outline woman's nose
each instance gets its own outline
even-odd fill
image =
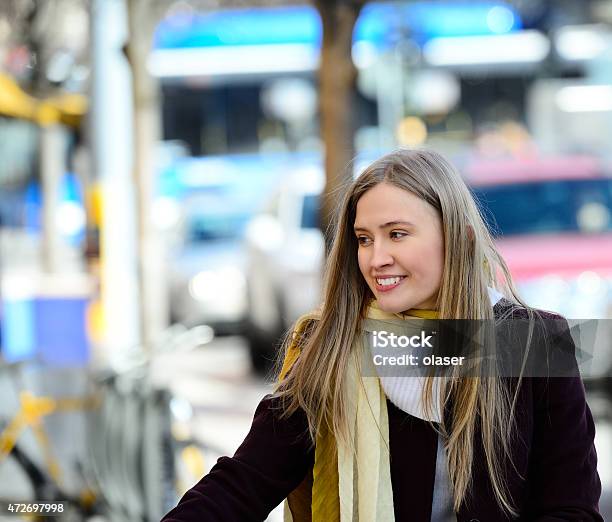
[[[377,246],[376,242],[373,246],[373,256],[371,262],[373,268],[377,268],[393,264],[394,260],[393,257],[387,248],[379,243]]]

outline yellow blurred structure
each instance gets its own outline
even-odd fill
[[[0,73],[0,114],[16,118],[26,119],[34,122],[41,126],[45,126],[60,123],[73,127],[77,127],[87,110],[88,105],[87,98],[80,94],[65,94],[44,99],[38,99],[29,95],[8,75]]]

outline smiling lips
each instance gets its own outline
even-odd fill
[[[399,286],[403,280],[407,276],[389,276],[385,277],[379,277],[375,278],[376,284],[376,289],[380,292],[387,292]]]

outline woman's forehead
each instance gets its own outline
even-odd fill
[[[364,193],[357,203],[354,226],[358,227],[369,224],[379,226],[390,223],[403,221],[414,225],[423,220],[430,220],[433,215],[437,215],[436,210],[424,200],[411,192],[386,183],[381,183]]]

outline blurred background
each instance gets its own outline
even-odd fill
[[[612,518],[612,346],[612,0],[412,1],[378,2],[351,1],[75,0],[3,0],[0,11],[0,501],[64,500],[64,520],[157,521],[223,454],[232,454],[248,431],[256,404],[271,388],[268,373],[281,334],[298,316],[318,306],[326,241],[324,233],[336,204],[333,191],[370,161],[399,146],[432,148],[448,156],[459,168],[481,204],[523,297],[533,306],[555,311],[588,326],[590,352],[581,366],[596,423],[604,518]],[[282,520],[278,508],[268,520]]]

